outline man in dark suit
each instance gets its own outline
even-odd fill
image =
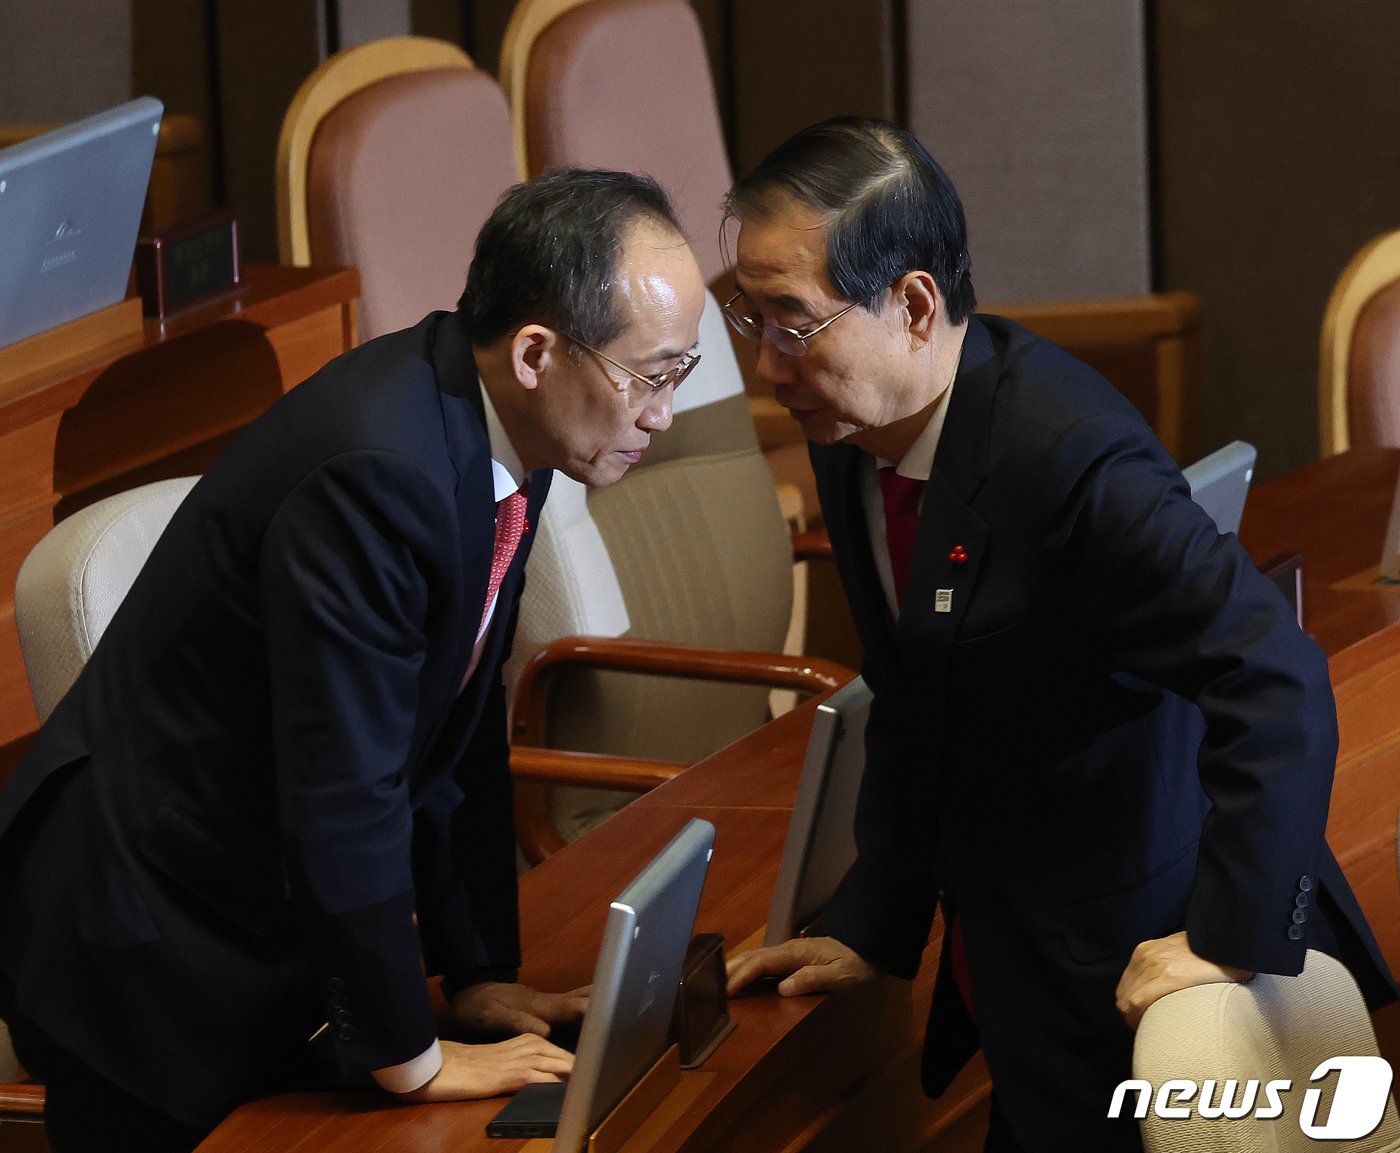
[[[583,1011],[586,993],[545,994],[515,983],[519,953],[505,701],[502,677],[532,533],[555,468],[594,486],[615,482],[669,423],[672,392],[695,362],[704,284],[665,197],[653,182],[621,173],[563,172],[511,189],[482,230],[460,307],[347,353],[271,407],[211,468],[178,510],[93,656],[0,799],[0,1014],[10,1019],[21,1059],[48,1084],[49,1134],[56,1151],[189,1149],[240,1101],[315,1080],[314,1055],[330,1053],[341,1074],[422,1102],[493,1094],[567,1073],[572,1059],[543,1036]],[[459,1024],[518,1037],[488,1046],[440,1041],[423,974],[442,978]]]
[[[947,928],[924,1050],[924,1088],[937,1096],[980,1043],[995,1087],[988,1150],[1095,1151],[1137,1148],[1136,1122],[1106,1118],[1114,1085],[1129,1076],[1133,1026],[1153,1000],[1188,985],[1300,972],[1307,946],[1341,954],[1375,1001],[1394,993],[1383,961],[1323,836],[1336,750],[1335,716],[1325,659],[1232,536],[1221,536],[1139,414],[1095,372],[1007,319],[975,315],[963,210],[946,175],[910,135],[880,122],[837,120],[810,128],[782,145],[730,194],[729,214],[738,220],[738,294],[725,308],[735,328],[759,344],[759,373],[805,430],[839,570],[864,647],[864,675],[874,693],[856,827],[858,856],[826,917],[829,935],[740,956],[731,966],[732,989],[769,974],[788,995],[858,984],[880,971],[913,977],[938,903]]]

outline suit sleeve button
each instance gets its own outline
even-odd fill
[[[1296,908],[1292,915],[1292,919],[1295,925],[1301,925],[1307,920],[1307,913],[1305,909],[1301,908]]]
[[[344,1026],[349,1025],[352,1020],[352,1016],[348,1010],[340,1009],[334,1013],[332,1020],[335,1025],[340,1026]]]
[[[1299,890],[1305,893],[1310,891],[1313,886],[1313,879],[1308,875],[1304,874],[1299,878],[1298,885]]]
[[[355,1037],[355,1030],[353,1026],[346,1024],[340,1026],[337,1032],[339,1040],[349,1042]]]
[[[1303,930],[1298,924],[1289,925],[1288,932],[1288,936],[1290,940],[1296,941],[1301,939],[1303,935]]]
[[[343,979],[336,977],[330,977],[326,983],[326,989],[332,995],[340,993],[344,990],[345,985]]]
[[[1295,904],[1299,909],[1306,907],[1309,903],[1309,899],[1308,894],[1304,892],[1299,892],[1295,898]]]

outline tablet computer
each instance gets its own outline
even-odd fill
[[[160,100],[144,97],[0,150],[0,305],[0,348],[124,300],[163,110]]]
[[[487,1125],[488,1136],[516,1138],[553,1137],[555,1153],[576,1153],[584,1148],[590,1135],[666,1050],[672,1014],[714,840],[714,825],[693,818],[611,904],[594,973],[589,1005],[580,1033],[573,1072],[565,1083],[525,1085]]]
[[[864,732],[872,695],[862,678],[856,677],[817,706],[764,934],[764,945],[779,944],[810,929],[829,903],[856,854],[853,830],[855,807],[865,763]]]
[[[1193,499],[1211,515],[1221,533],[1238,533],[1255,465],[1257,453],[1253,445],[1237,440],[1212,453],[1184,469],[1183,474],[1190,486]]]

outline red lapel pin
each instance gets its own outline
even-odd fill
[[[968,562],[968,555],[963,545],[957,544],[953,548],[948,555],[949,562],[960,567]]]

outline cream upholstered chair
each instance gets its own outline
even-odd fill
[[[283,119],[276,170],[280,259],[290,265],[351,265],[361,270],[360,329],[366,339],[410,326],[435,309],[453,309],[461,293],[479,229],[506,188],[515,181],[508,110],[499,86],[458,48],[445,42],[419,37],[398,37],[363,44],[335,54],[302,84]]]
[[[1352,447],[1400,446],[1400,229],[1375,238],[1358,251],[1338,278],[1328,302],[1321,329],[1319,368],[1319,412],[1322,455],[1340,453]]]
[[[648,173],[666,189],[707,281],[713,284],[726,270],[718,239],[719,203],[731,184],[731,173],[701,28],[687,0],[518,0],[505,35],[500,64],[501,81],[512,110],[516,169],[522,179],[557,166],[601,167]],[[663,77],[660,99],[638,78]]]
[[[33,549],[19,570],[15,593],[15,615],[25,667],[39,720],[44,721],[75,681],[174,512],[198,478],[182,477],[153,483],[100,500],[60,522]]]
[[[1329,955],[1309,950],[1303,972],[1294,978],[1260,974],[1245,984],[1226,983],[1197,986],[1168,995],[1149,1008],[1139,1027],[1134,1046],[1133,1075],[1153,1087],[1145,1093],[1128,1091],[1123,1113],[1138,1112],[1147,1153],[1296,1153],[1321,1147],[1320,1140],[1304,1133],[1302,1124],[1322,1125],[1330,1118],[1326,1109],[1307,1108],[1307,1090],[1319,1090],[1324,1102],[1343,1097],[1343,1080],[1357,1074],[1328,1072],[1312,1083],[1313,1074],[1325,1062],[1338,1057],[1373,1057],[1379,1061],[1375,1036],[1361,992],[1345,967]],[[1198,1110],[1200,1090],[1180,1117],[1159,1117],[1154,1107],[1141,1108],[1146,1095],[1155,1103],[1164,1083],[1180,1079],[1200,1085],[1216,1108],[1225,1094],[1239,1107],[1254,1080],[1258,1107],[1267,1105],[1263,1086],[1273,1080],[1289,1080],[1291,1087],[1278,1095],[1284,1107],[1280,1117],[1203,1118]],[[1392,1096],[1377,1093],[1352,1096],[1356,1089],[1350,1086],[1348,1113],[1359,1118],[1374,1110],[1375,1129],[1337,1146],[1362,1153],[1400,1152],[1400,1122]],[[1169,1108],[1189,1103],[1183,1098],[1167,1103]]]
[[[168,521],[197,478],[189,477],[157,482],[101,500],[62,521],[35,546],[19,570],[15,593],[15,618],[26,670],[39,719],[44,721],[72,685]],[[0,1133],[18,1117],[37,1117],[43,1110],[42,1087],[17,1081],[18,1070],[7,1032],[0,1021]]]

